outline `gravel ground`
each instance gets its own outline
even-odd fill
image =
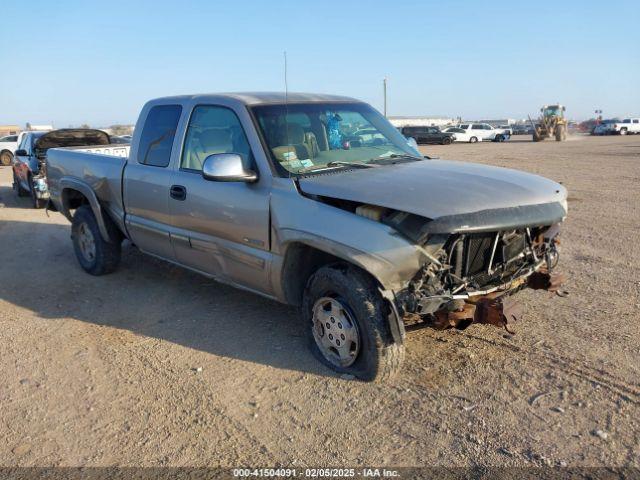
[[[16,199],[10,188],[10,168],[0,168],[0,366],[0,466],[76,466],[80,465],[177,466],[521,466],[558,465],[581,466],[640,466],[640,326],[640,244],[637,240],[640,217],[640,137],[577,137],[565,142],[533,143],[516,138],[508,143],[422,147],[427,154],[521,169],[548,176],[568,187],[570,212],[564,229],[561,268],[569,275],[567,298],[540,291],[521,292],[526,314],[514,337],[494,327],[474,326],[462,332],[421,330],[409,334],[406,367],[396,379],[385,384],[368,384],[340,378],[317,363],[307,349],[294,309],[211,281],[126,248],[120,270],[112,275],[95,279],[80,270],[73,253],[68,222],[59,214],[32,210],[28,199]]]

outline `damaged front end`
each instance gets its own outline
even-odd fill
[[[521,308],[511,295],[525,288],[542,289],[556,292],[564,280],[563,276],[554,270],[559,260],[559,222],[549,226],[509,228],[503,230],[429,235],[423,245],[426,253],[431,259],[412,279],[407,289],[396,294],[396,303],[403,314],[412,314],[420,319],[419,325],[442,329],[452,328],[463,329],[474,323],[495,325],[512,332],[511,325],[521,317]]]

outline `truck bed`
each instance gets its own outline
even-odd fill
[[[124,210],[122,196],[122,177],[124,168],[128,160],[129,150],[129,145],[105,145],[107,146],[56,148],[47,151],[47,177],[51,198],[58,209],[62,204],[61,194],[63,189],[78,183],[88,186],[95,193],[103,208],[107,209],[113,220],[122,227],[124,216]]]

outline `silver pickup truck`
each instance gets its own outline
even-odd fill
[[[520,311],[512,295],[523,288],[556,290],[563,279],[557,272],[559,226],[567,214],[567,192],[561,185],[541,177],[508,169],[422,157],[379,112],[363,102],[344,97],[310,94],[250,93],[169,97],[148,101],[139,116],[128,157],[73,149],[51,149],[47,157],[48,180],[53,206],[71,221],[73,245],[81,267],[93,276],[114,272],[120,259],[121,243],[125,238],[144,252],[229,284],[299,307],[314,354],[333,370],[368,380],[384,379],[399,369],[403,360],[405,332],[411,327],[464,328],[476,322],[510,328]]]

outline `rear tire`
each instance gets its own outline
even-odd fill
[[[365,273],[354,267],[338,264],[321,267],[309,280],[304,292],[301,312],[312,352],[325,365],[339,373],[352,375],[366,381],[380,381],[390,378],[400,369],[405,353],[404,346],[394,342],[391,335],[389,323],[390,309],[379,292],[373,279]]]
[[[469,142],[472,143],[476,143],[478,142],[478,138],[474,136],[470,138]]]
[[[0,155],[0,165],[5,166],[10,166],[12,163],[13,158],[13,154],[11,152],[7,151],[3,151]]]
[[[622,128],[620,131],[620,135],[627,135],[627,130],[626,128]]]
[[[90,206],[84,205],[76,210],[72,223],[72,239],[76,256],[82,268],[88,273],[95,276],[104,275],[115,271],[120,261],[122,236],[117,228],[109,218],[105,217],[108,232],[111,240],[107,242],[101,235],[97,221]]]

